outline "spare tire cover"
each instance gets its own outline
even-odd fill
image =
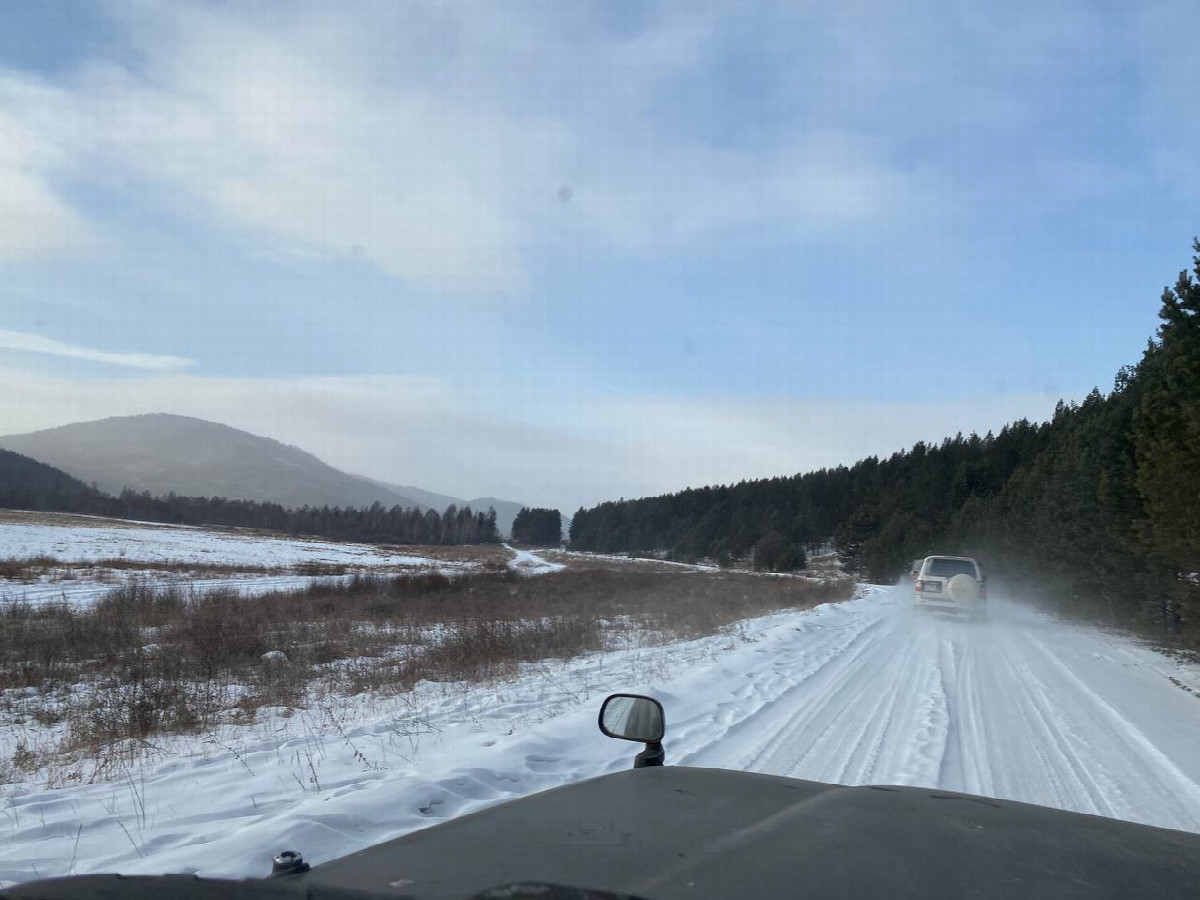
[[[979,598],[979,591],[975,579],[966,574],[958,574],[949,579],[947,586],[947,592],[952,600],[957,603],[968,604],[977,602]]]

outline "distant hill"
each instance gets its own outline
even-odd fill
[[[273,502],[288,506],[368,506],[377,500],[387,506],[415,507],[418,502],[387,487],[337,470],[305,451],[231,427],[195,418],[165,414],[150,414],[78,423],[33,433],[0,437],[0,447],[56,467],[86,484],[94,483],[103,491],[117,495],[125,487],[158,495],[175,494],[199,497],[217,497]]]
[[[525,504],[513,501],[502,500],[492,497],[484,497],[468,500],[448,495],[442,495],[412,486],[397,485],[371,479],[365,479],[372,483],[388,490],[410,497],[423,507],[443,510],[452,503],[460,507],[469,506],[474,512],[485,511],[489,508],[495,508],[497,515],[497,525],[501,535],[510,536],[513,521]]]
[[[89,490],[84,483],[53,467],[15,452],[0,449],[0,507],[9,506],[23,508],[55,508],[52,498],[85,495]]]

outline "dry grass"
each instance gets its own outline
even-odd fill
[[[180,560],[145,560],[122,557],[114,557],[91,560],[61,560],[47,556],[0,558],[0,581],[28,584],[44,580],[55,582],[79,579],[113,580],[111,576],[116,572],[169,573],[198,578],[210,578],[243,575],[279,575],[289,573],[313,577],[333,577],[346,575],[354,571],[411,572],[415,568],[410,565],[378,565],[370,563],[360,566],[318,559],[308,560],[289,566],[269,566],[249,564],[233,564]],[[380,551],[427,559],[433,562],[474,563],[483,572],[498,572],[506,569],[508,556],[502,548],[484,547],[460,547],[396,546]]]
[[[12,580],[22,582],[31,582],[37,580],[40,575],[50,570],[63,567],[60,563],[50,556],[32,556],[30,557],[18,557],[0,558],[0,579]]]
[[[149,561],[118,557],[89,560],[60,560],[46,556],[0,558],[0,580],[30,583],[44,579],[52,581],[72,580],[78,578],[101,578],[112,572],[172,573],[197,577],[214,577],[238,575],[277,575],[289,571],[284,567],[279,567],[172,560]],[[315,575],[344,574],[346,566],[342,566],[339,572],[317,571],[310,573]],[[297,574],[311,574],[301,570],[303,566],[296,566]]]
[[[99,756],[124,742],[144,742],[160,733],[202,731],[225,722],[252,721],[259,706],[296,707],[321,694],[390,693],[407,691],[420,681],[478,681],[512,676],[523,663],[574,656],[598,649],[715,634],[746,618],[782,609],[805,608],[850,596],[851,582],[758,577],[747,574],[576,567],[530,579],[502,571],[452,578],[437,574],[400,577],[365,575],[247,598],[230,591],[196,595],[176,587],[150,587],[136,581],[114,590],[88,610],[10,602],[0,605],[0,716],[12,724],[30,720],[62,727],[56,753],[79,751]],[[263,658],[272,651],[281,651],[287,659]]]

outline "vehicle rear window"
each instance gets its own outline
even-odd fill
[[[929,560],[927,575],[931,576],[948,578],[960,574],[966,574],[974,578],[978,577],[975,566],[971,560],[937,558]]]

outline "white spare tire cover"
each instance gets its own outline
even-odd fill
[[[966,574],[960,574],[952,577],[947,583],[947,593],[954,602],[962,604],[973,604],[979,600],[979,591],[975,579]]]

